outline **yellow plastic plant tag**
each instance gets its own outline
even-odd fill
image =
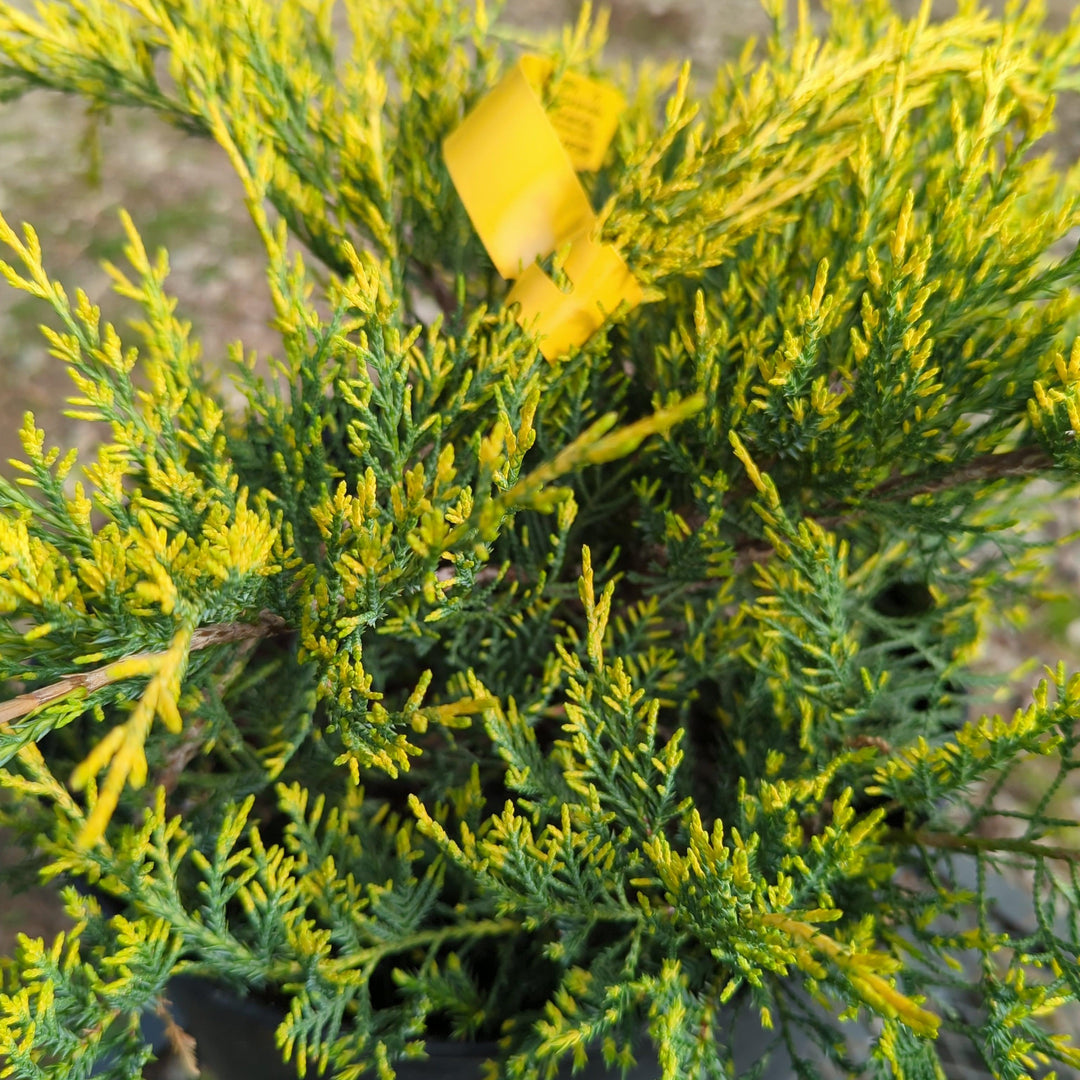
[[[592,223],[594,215],[569,156],[519,62],[469,114],[444,143],[444,157],[452,179],[477,232],[501,276],[514,279],[539,256],[543,256]]]
[[[615,87],[586,77],[571,71],[565,71],[560,78],[554,96],[547,109],[547,116],[577,171],[595,171],[599,169],[616,130],[619,116],[625,104],[623,97]],[[523,56],[520,63],[531,85],[540,92],[553,68],[551,61],[535,56]]]
[[[507,301],[521,305],[517,321],[539,333],[541,352],[551,360],[586,340],[623,302],[632,307],[641,302],[642,290],[615,249],[591,238],[597,220],[575,170],[599,168],[615,130],[623,101],[617,90],[571,72],[561,74],[548,111],[543,104],[545,85],[554,68],[545,58],[526,56],[481,100],[443,144],[449,174],[478,233],[498,271],[506,278],[519,278]],[[571,290],[564,292],[544,272],[535,260],[570,242],[564,269]]]
[[[545,357],[552,360],[575,346],[584,343],[624,301],[631,308],[642,302],[641,287],[613,246],[599,243],[584,233],[572,242],[562,269],[573,288],[564,293],[536,262],[528,267],[515,284],[506,301],[520,304],[518,322],[540,335],[539,348]]]

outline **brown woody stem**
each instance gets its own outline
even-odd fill
[[[871,499],[886,498],[899,491],[906,499],[973,482],[990,482],[1004,478],[1027,476],[1042,472],[1053,466],[1053,461],[1044,449],[1037,446],[1029,446],[998,454],[985,454],[975,458],[955,471],[935,480],[924,482],[905,490],[906,485],[915,479],[910,476],[899,476],[893,477],[874,488],[866,498]]]
[[[919,483],[914,476],[893,476],[860,498],[865,503],[896,497],[908,499],[975,482],[990,482],[1006,478],[1037,475],[1052,467],[1052,459],[1041,447],[1031,446],[999,454],[985,454],[973,459],[953,472],[936,479]],[[763,562],[773,554],[773,547],[755,543],[737,544],[739,562],[744,563]],[[817,519],[818,524],[827,529],[833,529],[845,519],[841,514]],[[859,508],[853,507],[851,513],[857,513]]]
[[[0,726],[80,689],[89,694],[115,681],[110,671],[118,661],[112,661],[106,665],[87,672],[69,675],[47,686],[35,689],[0,704]],[[283,632],[288,628],[284,620],[270,612],[263,612],[256,623],[233,622],[216,624],[197,629],[193,632],[190,647],[191,652],[212,646],[262,637]],[[151,657],[160,654],[149,652],[143,652],[118,659],[126,661]]]
[[[937,833],[923,830],[888,830],[882,839],[891,843],[967,852],[1001,853],[1009,852],[1074,863],[1080,862],[1080,851],[1062,846],[1042,844],[1032,840],[1009,838],[984,837],[962,834]]]

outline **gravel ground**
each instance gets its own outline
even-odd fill
[[[268,327],[271,311],[257,238],[244,210],[240,187],[218,147],[186,137],[145,115],[117,111],[103,121],[87,116],[73,100],[39,91],[16,103],[0,106],[0,209],[10,222],[32,221],[38,230],[50,269],[67,287],[82,286],[111,319],[122,321],[130,312],[111,294],[99,260],[119,258],[123,241],[117,212],[122,206],[130,212],[149,247],[167,246],[171,261],[170,286],[211,362],[224,357],[227,344],[237,339],[261,353],[273,352],[278,338]],[[610,0],[613,54],[633,59],[689,57],[706,67],[768,29],[757,0]],[[58,361],[51,359],[34,327],[43,314],[37,303],[4,287],[0,296],[0,467],[20,451],[16,433],[25,410],[32,409],[51,442],[88,448],[92,435],[88,426],[62,418],[63,402],[71,387]],[[1080,579],[1080,553],[1075,543],[1062,545],[1055,555],[1055,574],[1062,596],[1043,605],[1025,631],[999,629],[990,636],[984,660],[985,669],[1005,676],[1030,657],[1053,663],[1062,658],[1080,667],[1080,607],[1075,598]],[[4,889],[5,850],[0,840],[0,955],[11,951],[17,931],[50,937],[64,922],[51,890],[37,889],[14,898]],[[524,27],[542,30],[574,16],[579,0],[510,0],[510,17]],[[1080,98],[1063,101],[1058,154],[1070,162],[1080,155]],[[1075,499],[1060,502],[1055,534],[1063,537],[1080,530],[1080,512]],[[1006,711],[1023,702],[1030,678],[1023,684],[1005,681],[998,707]],[[1072,0],[1052,0],[1048,4],[1050,24],[1063,25],[1073,10]],[[1035,770],[1009,795],[1022,803],[1042,781]],[[100,174],[93,178],[91,144],[100,145]],[[906,0],[896,5],[911,13],[918,0]],[[934,10],[947,15],[956,4],[940,3]]]

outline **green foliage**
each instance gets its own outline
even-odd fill
[[[49,276],[33,230],[0,223],[4,279],[54,312],[47,345],[76,383],[71,414],[99,425],[97,456],[81,465],[27,419],[13,479],[0,479],[0,768],[4,820],[44,857],[43,875],[91,885],[122,913],[68,889],[76,930],[52,944],[25,940],[1,970],[0,1055],[12,1077],[136,1076],[147,1057],[136,1023],[176,972],[197,974],[286,1002],[278,1045],[299,1071],[388,1078],[431,1037],[500,1039],[491,1077],[538,1080],[595,1055],[621,1069],[647,1031],[667,1079],[735,1075],[729,1010],[753,1009],[782,1048],[801,1030],[853,1076],[941,1077],[940,1038],[965,1036],[994,1077],[1080,1067],[1080,1051],[1038,1019],[1080,996],[1077,861],[1049,808],[1078,768],[1080,677],[1052,671],[1014,718],[980,717],[970,662],[995,614],[1024,604],[1040,578],[1030,480],[1080,481],[1080,248],[1058,245],[1080,222],[1076,169],[1063,175],[1039,142],[1054,128],[1054,94],[1077,88],[1080,22],[1052,36],[1033,5],[992,21],[967,3],[953,20],[902,22],[881,2],[834,4],[825,39],[780,17],[763,54],[749,50],[702,91],[686,71],[625,74],[628,104],[604,168],[585,180],[609,240],[648,289],[648,302],[553,362],[518,325],[442,164],[438,146],[514,57],[493,13],[447,0],[345,0],[346,32],[331,1],[87,0],[0,9],[0,95],[49,86],[100,107],[139,106],[224,148],[241,179],[265,252],[282,351],[263,366],[237,342],[225,365],[247,406],[230,412],[166,290],[166,255],[149,256],[127,217],[127,271],[109,266],[116,290],[142,309],[133,344]],[[990,924],[987,871],[1025,870],[1038,923],[1026,934]],[[597,72],[602,35],[588,14],[550,48],[556,68]],[[998,800],[1011,772],[1035,758],[1053,779],[1036,806],[1006,810]],[[880,1021],[867,1061],[842,1050],[843,1023],[862,1011]],[[1020,826],[1011,840],[985,827],[1005,812]],[[978,887],[966,892],[955,865],[973,858]],[[980,1022],[954,1004],[960,989],[974,996]],[[315,301],[308,257],[328,275]]]

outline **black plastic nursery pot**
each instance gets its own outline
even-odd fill
[[[196,1053],[201,1070],[211,1080],[296,1080],[295,1064],[284,1062],[274,1036],[284,1016],[280,1008],[199,977],[177,976],[168,984],[167,995],[173,1017],[196,1041]],[[734,1040],[737,1073],[741,1074],[768,1053],[757,1080],[789,1080],[797,1074],[795,1061],[811,1067],[822,1080],[840,1080],[850,1074],[825,1058],[805,1032],[795,1031],[789,1045],[776,1045],[776,1032],[763,1031],[754,1012],[734,1003],[726,1008],[718,1027]],[[483,1080],[485,1063],[498,1055],[494,1042],[460,1043],[428,1038],[425,1060],[395,1062],[397,1080]],[[1010,926],[1030,932],[1035,924],[1030,898],[998,874],[988,874],[989,919],[995,930]],[[974,1056],[969,1042],[946,1030],[939,1037],[939,1047],[949,1080],[989,1080],[985,1065]],[[653,1045],[644,1033],[635,1050],[636,1064],[626,1075],[626,1080],[660,1080],[661,1068]],[[880,1027],[865,1014],[849,1025],[845,1033],[849,1052],[864,1060]],[[606,1067],[599,1053],[594,1053],[585,1068],[575,1073],[569,1059],[556,1074],[557,1080],[619,1080],[620,1069]],[[982,1015],[977,1002],[959,987],[944,1001],[935,1002],[972,1024],[981,1023]],[[975,861],[964,856],[941,868],[942,874],[974,885]],[[168,1053],[168,1042],[143,1026],[159,1057]],[[977,971],[968,972],[973,981],[978,979]],[[697,1080],[690,1075],[679,1080]]]
[[[297,1080],[295,1065],[283,1062],[274,1034],[282,1019],[281,1011],[263,1002],[238,996],[228,989],[203,979],[179,976],[169,983],[168,994],[176,1020],[196,1041],[196,1053],[201,1068],[216,1080]],[[458,1043],[429,1039],[426,1045],[427,1059],[394,1064],[398,1080],[482,1080],[484,1063],[497,1055],[497,1045],[490,1042]],[[585,1069],[573,1074],[569,1061],[557,1075],[560,1080],[606,1080],[622,1076],[618,1069],[609,1069],[598,1055],[593,1055]],[[627,1080],[659,1080],[660,1066],[650,1044],[646,1040],[637,1052],[638,1062],[627,1075]]]

